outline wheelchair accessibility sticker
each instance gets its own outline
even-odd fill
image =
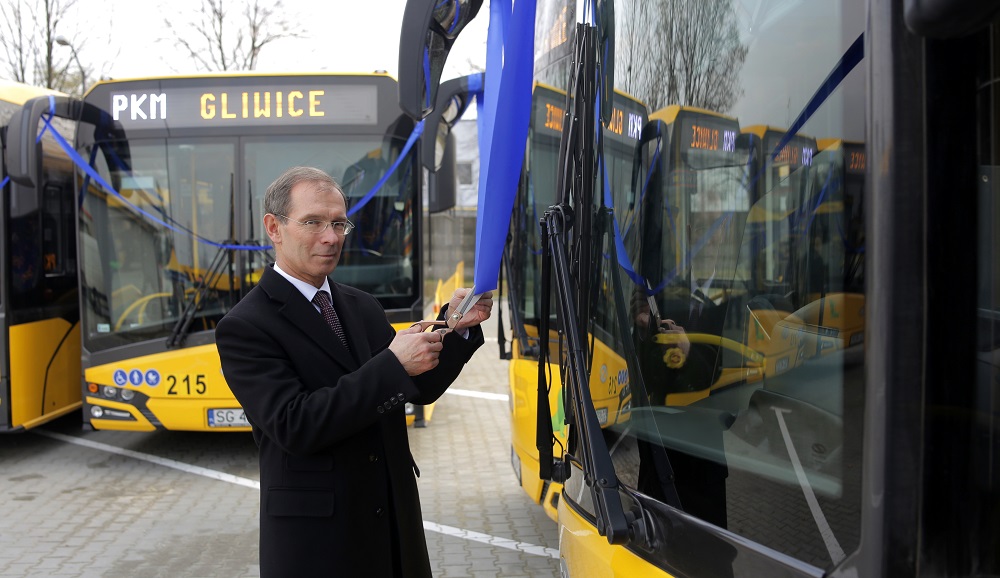
[[[123,387],[129,384],[138,387],[145,384],[151,387],[155,387],[159,385],[161,381],[161,375],[158,370],[150,369],[144,372],[139,369],[133,369],[127,372],[122,369],[116,369],[113,373],[113,381],[118,386]]]

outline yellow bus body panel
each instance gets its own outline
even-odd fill
[[[563,486],[557,483],[546,484],[539,477],[539,459],[535,442],[538,374],[538,360],[519,357],[520,347],[516,339],[511,346],[514,356],[509,365],[509,372],[511,420],[511,447],[517,459],[516,467],[520,466],[517,475],[523,489],[534,502],[542,505],[545,512],[554,522],[557,518],[556,505]],[[549,370],[552,380],[549,386],[549,403],[555,436],[565,443],[565,429],[559,409],[561,402],[561,382],[558,364],[549,364]],[[553,449],[554,457],[562,456],[557,444]]]
[[[590,394],[602,428],[611,425],[628,421],[630,417],[631,403],[631,398],[628,369],[624,358],[602,341],[589,336],[593,343],[593,351],[592,370],[590,374]]]
[[[538,478],[539,468],[538,455],[535,443],[537,397],[537,361],[532,359],[511,359],[509,367],[512,433],[511,441],[513,449],[520,460],[521,471],[519,475],[523,489],[535,503],[541,503],[543,482]],[[553,396],[551,391],[559,387],[550,388],[550,404],[557,402],[557,396]],[[555,375],[558,376],[558,367],[554,367]],[[516,344],[513,347],[516,352]]]
[[[830,293],[824,297],[814,296],[810,303],[799,310],[796,315],[803,320],[807,329],[805,331],[807,342],[806,347],[809,352],[818,352],[821,356],[836,350],[863,343],[865,325],[864,321],[865,303],[865,295],[856,293]],[[824,327],[828,334],[822,337],[809,333],[809,327]],[[831,335],[829,330],[835,330]]]
[[[147,407],[166,429],[196,431],[250,431],[248,427],[208,428],[207,409],[240,408],[222,374],[220,358],[215,343],[199,346],[158,353],[87,368],[84,372],[85,381],[100,386],[110,385],[134,390],[148,397]],[[90,422],[96,429],[139,430],[144,431],[155,428],[146,418],[132,408],[130,412],[140,423],[95,419]],[[129,374],[136,370],[145,377],[137,386],[130,379],[123,386],[115,382],[115,373],[120,371]],[[87,399],[98,405],[119,409],[131,406],[95,397]],[[158,376],[155,383],[151,383],[145,378],[151,371]]]
[[[641,558],[622,546],[610,545],[605,537],[599,535],[596,528],[563,500],[559,506],[560,558],[570,576],[585,576],[589,578],[631,578],[635,577],[654,578],[671,578],[672,576]]]
[[[10,368],[10,380],[11,428],[21,427],[29,429],[68,413],[81,406],[80,366],[81,344],[79,323],[72,325],[61,317],[11,326],[8,333]]]
[[[539,477],[539,458],[535,443],[538,371],[537,360],[520,358],[517,353],[520,347],[516,342],[511,345],[514,356],[509,365],[509,374],[511,409],[511,444],[520,469],[518,475],[522,488],[534,502],[542,505],[547,515],[555,522],[558,518],[558,504],[563,484],[553,483],[545,484]],[[602,342],[595,341],[593,368],[590,391],[602,427],[626,421],[630,418],[631,397],[628,393],[629,380],[625,360]],[[567,434],[562,411],[562,386],[558,364],[549,364],[549,405],[554,435],[565,448]],[[550,345],[550,352],[557,353],[558,341],[555,337]],[[553,456],[561,457],[561,447],[554,443]],[[537,336],[537,328],[526,327],[529,336]]]

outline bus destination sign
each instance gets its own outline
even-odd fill
[[[377,115],[378,101],[377,86],[370,84],[312,84],[300,86],[223,87],[219,86],[164,88],[160,90],[125,90],[126,85],[113,85],[105,105],[112,118],[127,129],[156,128],[172,128],[331,125],[375,125],[378,121]]]

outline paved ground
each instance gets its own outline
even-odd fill
[[[98,576],[117,577],[239,577],[260,575],[256,559],[259,510],[255,445],[248,434],[157,432],[147,434],[81,431],[79,418],[74,415],[23,434],[0,437],[0,577]],[[438,402],[428,428],[410,430],[410,442],[421,470],[420,487],[428,545],[435,577],[546,577],[558,575],[556,526],[517,486],[510,464],[506,362],[498,359],[495,324],[487,326],[488,339],[448,395]]]

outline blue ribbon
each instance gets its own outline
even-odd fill
[[[267,251],[273,249],[271,245],[263,246],[220,243],[203,237],[164,215],[165,219],[171,220],[173,224],[150,213],[137,206],[123,196],[94,169],[56,129],[50,122],[55,115],[55,98],[49,95],[50,110],[42,115],[43,128],[38,137],[39,140],[47,130],[73,162],[85,173],[85,185],[91,179],[124,204],[151,221],[173,232],[186,234],[200,243],[221,249],[247,251]],[[347,214],[351,215],[365,205],[378,191],[399,166],[423,131],[424,122],[420,121],[415,127],[401,153],[387,172],[375,185]],[[111,155],[113,160],[124,170],[129,170],[116,155]],[[81,206],[82,196],[89,187],[85,186],[81,191]]]
[[[846,77],[864,58],[864,32],[851,45],[831,72],[817,90],[792,124],[771,155],[772,160],[778,155],[783,148],[798,132],[842,82]]]
[[[272,247],[224,244],[212,241],[180,226],[175,227],[163,220],[133,204],[110,185],[94,168],[90,166],[50,123],[51,115],[43,115],[42,119],[56,140],[75,164],[97,183],[120,201],[148,219],[170,230],[177,232],[184,232],[200,242],[218,248],[234,250],[259,251],[268,250]],[[50,112],[54,109],[54,102]]]
[[[487,61],[483,123],[485,133],[481,143],[481,163],[478,195],[477,234],[474,280],[474,293],[480,293],[495,289],[523,160],[531,109],[531,92],[534,46],[535,0],[518,0],[512,5],[511,0],[492,0],[490,4],[491,17],[487,41]]]

